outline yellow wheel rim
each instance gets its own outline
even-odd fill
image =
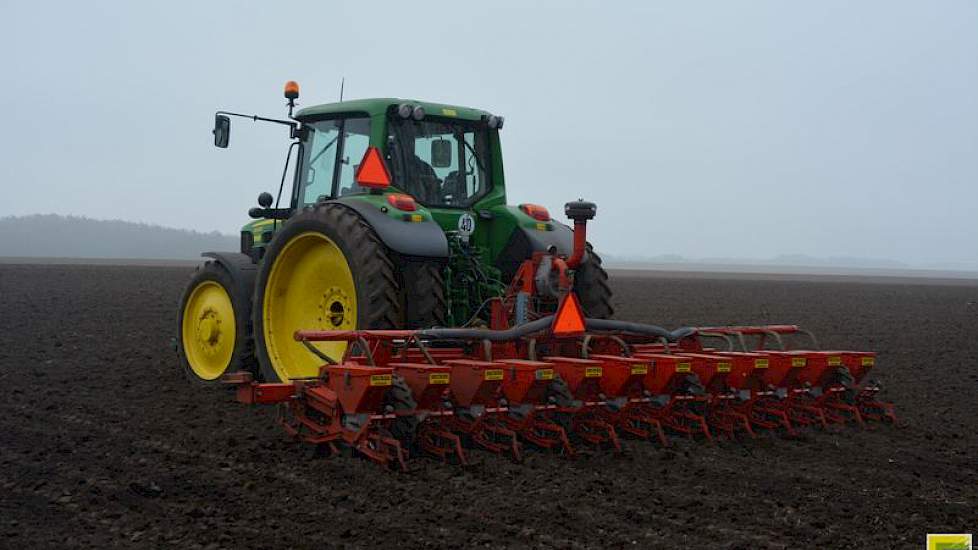
[[[215,380],[225,372],[231,360],[235,345],[236,326],[233,306],[229,295],[223,286],[213,281],[204,281],[196,286],[187,300],[183,314],[182,329],[182,340],[184,352],[189,364],[195,375],[204,380]]]
[[[352,273],[344,254],[332,240],[319,232],[306,232],[295,237],[287,243],[274,261],[267,281],[262,308],[262,331],[266,351],[272,367],[280,380],[316,376],[323,361],[293,339],[296,330],[354,330],[357,324],[356,292]],[[347,348],[343,342],[323,342],[314,344],[319,350],[334,359],[339,360]]]

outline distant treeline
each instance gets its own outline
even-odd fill
[[[235,251],[239,249],[239,236],[213,232],[207,233],[118,220],[97,220],[79,216],[39,215],[0,218],[0,257],[83,258],[177,260],[198,259],[202,251]],[[619,255],[603,249],[602,255],[608,267],[637,268],[651,266],[674,265],[677,269],[687,265],[721,266],[728,265],[751,266],[850,267],[903,269],[911,266],[898,261],[874,258],[833,257],[821,258],[797,254],[763,259],[731,258],[690,258],[674,254],[642,257]],[[970,265],[964,269],[975,270],[978,266]]]
[[[213,250],[238,250],[239,244],[238,237],[215,232],[207,233],[118,220],[97,220],[81,217],[50,214],[0,218],[0,256],[31,257],[179,259],[197,259],[202,251]]]

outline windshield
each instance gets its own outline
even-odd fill
[[[428,119],[420,121],[392,118],[390,124],[389,141],[395,185],[426,206],[459,207],[469,207],[490,189],[488,131],[484,123],[456,120],[445,121]]]

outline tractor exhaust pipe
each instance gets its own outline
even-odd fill
[[[596,213],[596,204],[580,199],[565,204],[565,215],[574,221],[574,241],[572,255],[566,262],[568,269],[575,269],[579,266],[583,259],[586,248],[586,226],[587,222],[595,217]]]

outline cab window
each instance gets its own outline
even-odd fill
[[[364,157],[369,144],[370,136],[370,120],[366,118],[348,119],[344,122],[342,131],[343,133],[342,148],[335,196],[343,196],[351,194],[366,192],[368,190],[355,183],[355,175],[360,162]]]
[[[393,158],[396,185],[426,206],[457,207],[462,208],[470,206],[485,194],[490,188],[489,176],[488,129],[482,124],[472,121],[427,119],[422,121],[406,120],[397,118],[391,120],[389,141]]]
[[[305,147],[301,177],[301,185],[298,195],[300,206],[314,204],[318,201],[366,191],[353,181],[356,169],[369,144],[370,119],[358,118],[325,120],[304,124],[308,132],[304,142]]]

